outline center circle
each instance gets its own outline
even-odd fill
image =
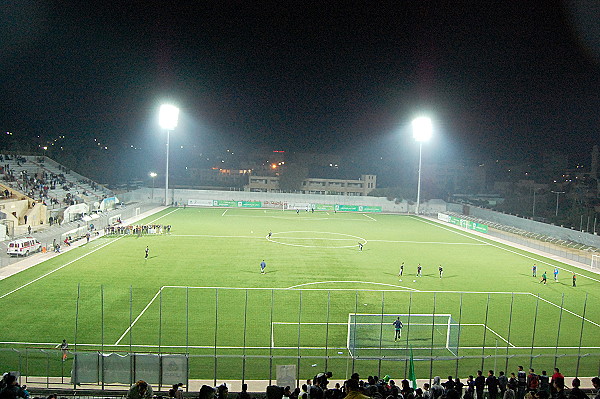
[[[313,248],[351,248],[356,247],[359,243],[366,244],[367,240],[361,237],[349,234],[342,233],[315,231],[288,231],[272,233],[270,237],[267,235],[267,240],[277,244],[300,247]]]

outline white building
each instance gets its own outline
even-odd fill
[[[370,192],[376,188],[376,175],[362,175],[359,180],[343,179],[305,178],[301,185],[300,193],[309,194],[357,196],[365,196]],[[279,188],[279,177],[275,176],[250,176],[248,184],[244,186],[245,191],[256,192],[282,192]]]

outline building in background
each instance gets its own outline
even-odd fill
[[[302,182],[298,193],[307,194],[336,195],[353,196],[366,196],[370,192],[376,188],[376,175],[361,175],[361,178],[357,180],[349,179],[305,178]],[[245,191],[258,192],[283,192],[279,187],[279,176],[250,176],[248,184],[244,187]]]

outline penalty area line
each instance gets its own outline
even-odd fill
[[[160,294],[162,291],[164,287],[161,287],[158,291],[154,296],[130,325],[115,343],[114,346],[115,346],[119,345],[120,341],[130,332],[132,328],[143,315],[145,312],[152,304]]]

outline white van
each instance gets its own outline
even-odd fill
[[[8,244],[7,255],[23,256],[27,256],[31,253],[39,252],[41,249],[41,244],[37,240],[31,237],[24,238],[12,241]]]

